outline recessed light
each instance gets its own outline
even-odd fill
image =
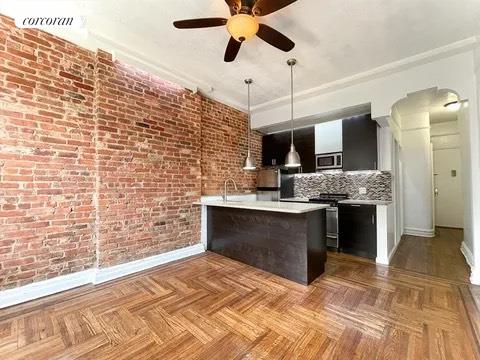
[[[453,101],[448,103],[447,103],[443,106],[449,111],[454,112],[459,110],[461,106],[461,102],[459,101]]]

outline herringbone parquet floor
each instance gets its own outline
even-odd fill
[[[294,359],[476,359],[479,353],[478,334],[479,316],[468,285],[462,283],[395,268],[382,267],[344,255],[330,254],[326,274],[307,287],[303,286],[212,253],[206,254],[163,266],[154,270],[96,287],[89,286],[0,311],[0,359]]]

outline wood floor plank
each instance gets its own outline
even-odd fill
[[[210,252],[97,286],[88,286],[0,311],[0,359],[93,359],[97,360],[144,359],[360,359],[480,359],[480,287],[466,285],[462,273],[448,275],[436,265],[423,266],[415,263],[434,250],[424,251],[414,255],[405,253],[409,246],[401,251],[407,258],[397,258],[395,267],[378,266],[371,261],[340,254],[329,254],[325,274],[308,286],[300,285]],[[463,267],[450,258],[446,264],[455,271]],[[448,252],[436,250],[434,263]],[[454,233],[441,231],[449,240],[458,238]],[[445,239],[436,240],[438,244],[446,244]]]

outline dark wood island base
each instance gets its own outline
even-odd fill
[[[297,282],[307,285],[323,273],[326,260],[326,209],[321,209],[298,214],[268,211],[207,206],[207,249],[214,252]]]

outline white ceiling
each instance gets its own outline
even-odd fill
[[[446,109],[444,105],[449,102],[456,101],[458,100],[458,96],[449,90],[444,90],[429,89],[410,94],[405,98],[400,100],[394,105],[400,115],[408,115],[421,112],[429,112],[431,124],[455,121],[457,120],[457,112]]]
[[[274,14],[264,17],[261,21],[279,30],[296,42],[296,48],[290,53],[284,53],[256,38],[243,45],[235,63],[223,63],[223,55],[229,36],[225,28],[217,28],[190,30],[178,30],[171,25],[174,20],[201,17],[229,17],[229,12],[224,0],[128,0],[68,1],[49,1],[37,0],[34,5],[48,11],[71,5],[87,17],[87,27],[91,32],[112,40],[133,52],[137,52],[175,72],[184,74],[214,88],[214,95],[244,106],[246,102],[246,91],[243,79],[249,77],[254,79],[252,104],[257,105],[288,95],[289,91],[289,71],[285,61],[291,57],[297,58],[295,91],[303,91],[454,42],[479,34],[480,14],[480,0],[300,0]],[[0,0],[0,11],[12,16],[12,11],[32,9],[32,3],[20,0]]]

